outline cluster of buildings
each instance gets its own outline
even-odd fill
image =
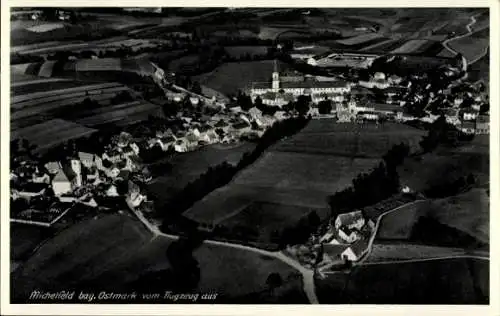
[[[54,218],[46,214],[56,213],[57,206],[64,202],[68,205],[83,204],[93,208],[98,207],[109,198],[114,199],[121,199],[125,198],[131,207],[136,208],[146,199],[146,195],[140,192],[139,187],[135,182],[147,182],[151,180],[151,176],[143,170],[139,156],[139,147],[128,133],[123,132],[115,136],[102,154],[80,152],[60,160],[47,162],[43,165],[39,162],[21,158],[18,167],[12,169],[10,174],[11,186],[11,199],[14,204],[19,199],[23,199],[23,206],[27,209],[14,209],[10,219],[26,223],[42,225],[49,223],[45,221],[35,219]],[[54,224],[52,219],[49,224]]]
[[[344,100],[344,95],[351,91],[352,84],[343,80],[330,80],[321,77],[300,75],[298,74],[280,76],[277,63],[275,60],[271,83],[263,82],[254,82],[250,90],[250,96],[254,102],[257,97],[261,98],[263,103],[267,105],[276,106],[280,107],[292,101],[295,101],[299,96],[304,95],[310,96],[313,103],[317,103],[323,100],[328,99],[333,101],[340,102]]]

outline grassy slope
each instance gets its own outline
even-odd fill
[[[35,289],[60,291],[75,288],[107,289],[118,292],[149,273],[169,269],[170,265],[164,254],[172,240],[162,237],[151,240],[152,235],[145,229],[141,223],[127,215],[107,215],[96,220],[92,219],[75,225],[48,242],[32,257],[27,261],[25,266],[11,276],[13,298],[21,299]],[[218,246],[202,245],[193,253],[199,264],[202,276],[197,288],[202,292],[216,292],[226,299],[265,290],[267,276],[272,272],[279,272],[284,279],[298,272],[283,263],[270,258],[242,250]],[[299,290],[296,284],[290,291]],[[149,284],[153,286],[161,288],[161,284]]]

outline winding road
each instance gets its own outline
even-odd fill
[[[304,267],[298,262],[280,252],[272,252],[257,248],[243,245],[226,242],[211,240],[204,240],[205,244],[221,246],[235,248],[252,252],[274,258],[283,262],[299,271],[302,275],[303,279],[303,289],[311,304],[319,304],[315,291],[314,276],[314,272],[311,270]],[[175,240],[179,240],[179,236],[164,233],[159,230],[159,228],[149,222],[144,216],[142,212],[131,209],[140,221],[145,225],[147,229],[151,231],[153,235],[152,240],[153,240],[161,236]]]
[[[448,43],[455,40],[467,37],[474,33],[475,32],[472,28],[473,25],[477,22],[476,17],[482,14],[478,14],[470,17],[471,21],[470,23],[466,25],[466,28],[468,32],[465,34],[461,35],[445,40],[442,44],[446,49],[455,55],[459,53],[448,45]],[[467,68],[467,64],[470,64],[469,65],[474,63],[486,55],[489,49],[489,45],[488,45],[480,56],[477,57],[473,60],[469,62],[468,63],[464,56],[463,58],[463,64],[466,71]]]

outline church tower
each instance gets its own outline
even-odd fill
[[[279,75],[277,62],[278,61],[274,60],[274,70],[272,74],[272,89],[274,90],[278,90],[279,88],[279,84],[280,80],[279,79]]]

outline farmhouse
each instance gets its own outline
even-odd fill
[[[489,116],[487,115],[480,115],[477,117],[475,129],[476,129],[476,134],[489,134],[489,127],[490,123],[489,122]]]
[[[55,196],[59,196],[63,194],[71,191],[72,187],[72,183],[69,178],[63,170],[61,168],[61,171],[60,169],[52,180],[52,186]]]
[[[82,152],[78,152],[78,156],[81,162],[85,167],[89,168],[93,166],[95,161],[95,155],[93,154]]]
[[[354,261],[358,261],[362,256],[368,252],[368,240],[364,239],[360,239],[360,240],[350,246],[345,250],[343,251],[341,255],[344,260]]]
[[[343,226],[339,228],[338,233],[339,238],[348,243],[352,243],[359,239],[360,237],[358,233],[353,229],[349,228],[345,226]]]
[[[335,228],[338,230],[341,226],[345,226],[351,229],[355,228],[356,229],[361,229],[365,223],[365,220],[363,216],[362,211],[358,210],[358,211],[340,214],[337,217],[335,221]]]
[[[276,106],[281,106],[296,99],[299,95],[310,95],[313,99],[313,101],[318,102],[326,98],[332,98],[340,94],[344,94],[350,92],[351,88],[350,84],[344,81],[321,81],[317,80],[313,77],[295,76],[293,81],[288,79],[284,80],[281,78],[276,61],[274,62],[274,71],[272,74],[272,82],[270,86],[268,83],[254,83],[251,89],[251,93],[252,100],[255,100],[257,96],[261,97],[264,104]]]

